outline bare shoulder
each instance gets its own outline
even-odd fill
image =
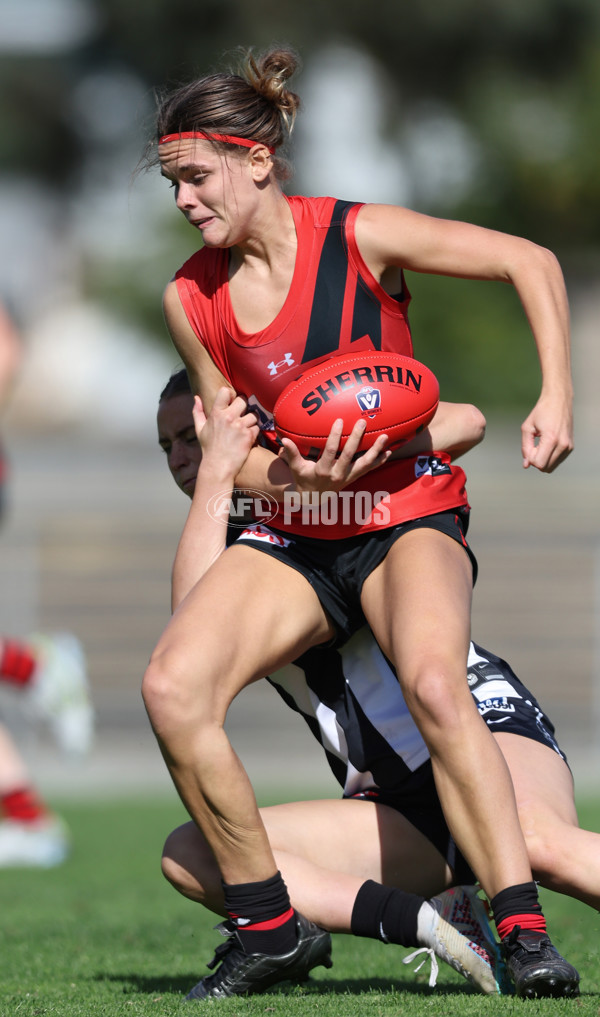
[[[163,298],[163,309],[169,325],[171,319],[176,319],[180,316],[187,321],[178,290],[175,278],[171,278],[164,291]]]
[[[522,265],[532,261],[547,262],[550,253],[522,238],[502,233],[463,221],[438,218],[399,206],[373,204],[363,206],[358,214],[356,224],[356,241],[363,257],[370,266],[384,267],[395,265],[417,271],[466,278],[512,281]]]
[[[168,284],[163,294],[163,308],[166,324],[173,343],[188,372],[193,391],[201,395],[206,411],[209,412],[218,388],[230,385],[217,367],[188,320],[177,289],[176,281],[172,279]]]
[[[362,206],[357,216],[355,230],[356,240],[363,257],[369,265],[384,267],[406,263],[419,237],[424,237],[434,230],[439,220],[399,205],[373,203]]]
[[[201,348],[201,344],[188,319],[179,295],[175,278],[168,283],[163,296],[163,310],[168,330],[175,346],[189,368],[188,359],[193,360],[198,348]]]
[[[445,220],[399,205],[371,203],[363,205],[358,213],[356,224],[357,233],[363,234],[367,237],[394,235],[400,230],[409,234],[421,232],[426,233],[449,227],[456,224],[449,220]]]

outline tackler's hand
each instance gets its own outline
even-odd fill
[[[246,400],[237,395],[228,387],[221,387],[217,393],[210,413],[205,416],[200,396],[195,396],[193,413],[196,430],[202,449],[203,470],[209,469],[227,480],[234,479],[242,467],[259,434],[258,422],[255,414],[248,411]]]

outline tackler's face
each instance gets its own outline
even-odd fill
[[[191,393],[182,393],[160,401],[157,415],[158,441],[166,456],[169,469],[178,487],[191,498],[194,492],[197,474],[202,456],[202,451],[196,435],[192,413],[194,401]]]

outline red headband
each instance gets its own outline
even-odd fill
[[[241,146],[251,148],[258,144],[263,144],[263,143],[235,136],[208,133],[200,131],[189,131],[180,133],[168,134],[159,138],[159,145],[177,140],[190,139],[197,139],[222,142]],[[266,145],[270,153],[274,154],[276,148]]]

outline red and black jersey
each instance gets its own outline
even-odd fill
[[[280,391],[303,369],[337,353],[366,350],[393,350],[412,356],[412,344],[407,318],[408,292],[393,297],[386,293],[366,267],[355,242],[354,225],[360,206],[328,198],[288,198],[296,226],[298,245],[294,274],[287,298],[279,314],[265,329],[250,335],[239,330],[231,305],[228,284],[229,254],[225,249],[202,249],[190,258],[176,275],[179,295],[191,325],[219,369],[238,393],[258,403],[269,416]]]
[[[297,254],[291,286],[281,311],[265,329],[251,335],[239,329],[231,304],[228,281],[229,257],[228,249],[203,248],[191,257],[175,275],[178,292],[190,325],[222,374],[258,414],[263,438],[274,451],[278,447],[272,417],[275,400],[286,385],[304,369],[338,353],[366,350],[395,351],[412,357],[413,349],[407,314],[410,295],[403,280],[403,292],[391,297],[366,266],[355,240],[355,221],[362,205],[328,198],[287,197],[297,232]],[[424,472],[411,460],[399,460],[385,466],[357,482],[360,490],[394,493],[391,524],[467,503],[462,470],[450,465],[445,456],[446,469],[440,469],[423,484]],[[349,535],[374,528],[378,523],[368,521],[355,526],[333,527],[317,534],[313,525],[310,534],[331,538]],[[304,533],[300,522],[284,528]]]

